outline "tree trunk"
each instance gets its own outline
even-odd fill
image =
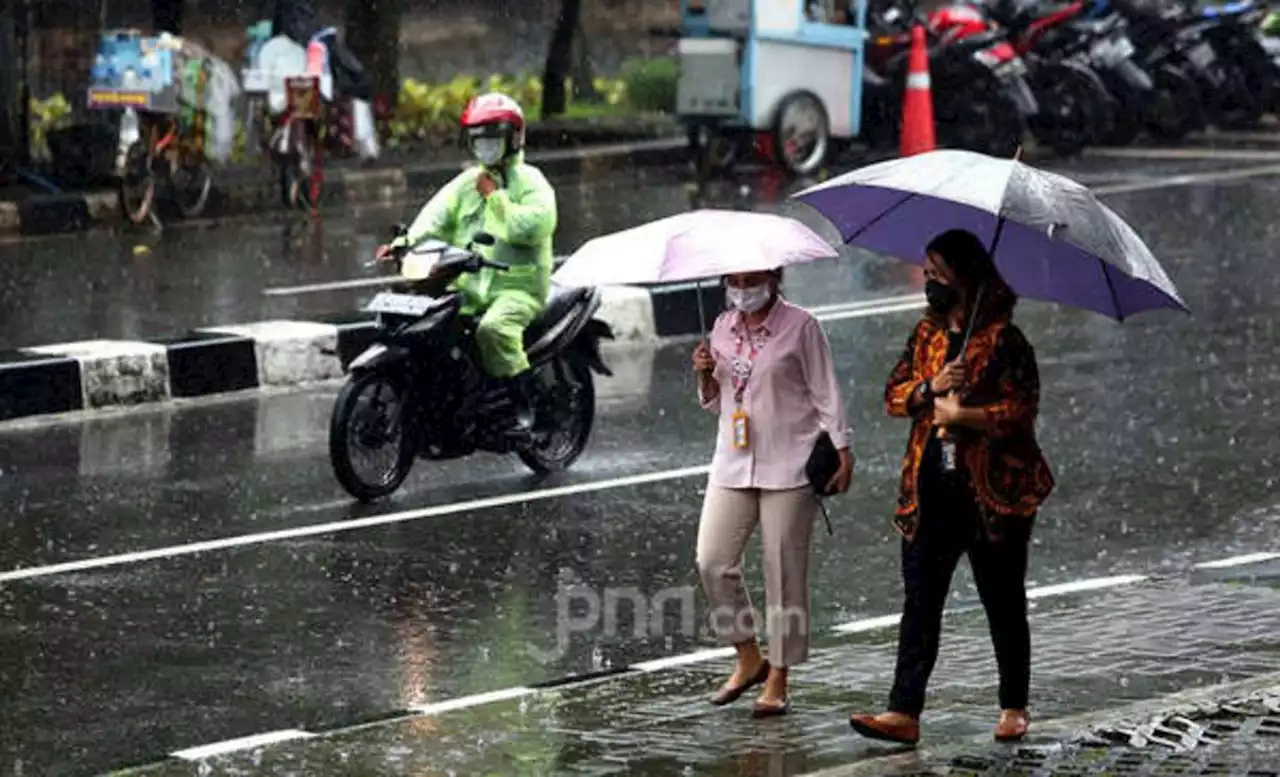
[[[550,42],[543,79],[543,95],[541,114],[543,119],[562,114],[566,111],[568,101],[565,86],[565,81],[572,66],[573,43],[581,13],[582,0],[561,0],[561,7]]]
[[[597,92],[594,85],[594,70],[590,53],[589,40],[582,22],[579,17],[574,44],[575,53],[572,71],[573,85],[573,100],[588,103],[600,103],[600,96]]]
[[[177,36],[181,35],[181,30],[184,13],[184,0],[151,0],[154,33],[167,32]]]
[[[400,28],[404,0],[346,0],[345,17],[345,36],[348,47],[361,62],[369,74],[375,95],[383,96],[394,106],[399,92],[400,81],[398,67]]]

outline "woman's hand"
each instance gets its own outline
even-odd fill
[[[850,486],[853,467],[852,454],[848,448],[838,451],[839,459],[839,467],[826,486],[826,493],[830,494],[837,493],[845,493]]]
[[[710,377],[714,370],[716,365],[715,360],[706,342],[701,340],[694,350],[692,356],[694,371],[705,377]]]
[[[946,426],[961,423],[962,411],[958,397],[947,395],[949,396],[940,396],[935,399],[933,407],[933,421],[936,426]]]
[[[936,396],[940,396],[949,392],[963,389],[966,381],[966,368],[962,361],[955,361],[945,365],[941,371],[929,382],[932,393]]]

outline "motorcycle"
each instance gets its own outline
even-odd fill
[[[1018,7],[1002,0],[985,5],[989,16],[998,23],[1015,30],[1015,48],[1030,60],[1036,55],[1044,56],[1070,71],[1068,78],[1083,94],[1091,109],[1090,124],[1087,130],[1090,142],[1125,145],[1133,141],[1141,131],[1148,113],[1159,98],[1156,82],[1136,61],[1136,48],[1129,36],[1126,19],[1114,13],[1100,18],[1084,18],[1084,2],[1075,2],[1045,13],[1035,4]]]
[[[1206,33],[1207,38],[1222,58],[1238,69],[1243,80],[1244,90],[1252,99],[1237,105],[1238,115],[1230,117],[1237,127],[1254,126],[1264,112],[1280,107],[1280,43],[1268,37],[1260,30],[1268,10],[1257,6],[1253,0],[1238,0],[1225,5],[1201,7],[1198,11],[1198,17],[1216,22]]]
[[[893,5],[870,15],[869,26],[874,30],[867,42],[864,91],[869,114],[868,141],[875,147],[893,147],[901,134],[901,105],[906,85],[911,26],[919,22],[926,30],[934,116],[940,146],[974,150],[997,156],[1012,156],[1021,144],[1030,120],[1040,108],[1026,80],[1027,68],[1010,46],[993,33],[960,37],[953,34],[941,35],[929,25],[928,17],[920,14],[908,0],[903,7]]]
[[[1148,125],[1148,130],[1158,139],[1173,140],[1211,123],[1221,126],[1235,125],[1257,110],[1249,106],[1256,101],[1248,92],[1243,75],[1239,69],[1224,59],[1209,41],[1214,35],[1211,30],[1220,24],[1181,9],[1144,0],[1093,0],[1088,14],[1096,16],[1117,12],[1129,22],[1132,39],[1140,54],[1140,63],[1159,82],[1173,78],[1175,73],[1185,74],[1187,80],[1180,85],[1178,104],[1162,106],[1159,118]]]
[[[1049,146],[1060,156],[1074,155],[1099,138],[1099,128],[1109,125],[1115,112],[1113,100],[1102,82],[1078,53],[1066,50],[1061,41],[1060,28],[1078,13],[1082,6],[1080,1],[1045,15],[1035,6],[995,2],[983,9],[960,3],[941,8],[930,15],[930,22],[936,29],[952,31],[960,38],[1002,30],[1013,50],[1027,63],[1029,71],[1028,82],[1042,109],[1030,122],[1030,129],[1036,139]]]
[[[474,354],[475,319],[462,314],[463,295],[445,289],[457,276],[490,268],[501,273],[509,266],[481,257],[475,246],[493,245],[494,237],[481,233],[464,249],[433,240],[392,253],[404,281],[375,296],[363,310],[377,314],[378,331],[372,344],[349,364],[347,380],[334,403],[329,434],[330,461],[337,480],[351,496],[368,503],[397,491],[417,458],[439,460],[464,457],[478,451],[514,454],[536,474],[565,470],[584,452],[594,423],[595,391],[593,374],[613,375],[601,358],[599,341],[615,337],[608,324],[593,317],[602,302],[598,289],[554,287],[547,309],[525,331],[525,349],[536,376],[530,396],[534,417],[532,433],[518,436],[507,433],[507,420],[516,410],[506,390],[490,388]],[[369,451],[384,450],[386,462],[372,474],[359,471],[360,457]],[[402,225],[395,235],[406,234]]]

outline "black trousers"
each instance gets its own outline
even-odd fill
[[[1028,536],[1012,533],[998,541],[988,540],[982,530],[979,511],[966,480],[951,483],[930,469],[922,474],[920,486],[920,524],[912,542],[902,541],[902,560],[905,600],[900,627],[897,663],[889,710],[919,717],[925,705],[926,688],[939,653],[942,614],[960,556],[967,554],[989,625],[999,672],[999,704],[1002,709],[1025,709],[1028,705],[1030,673],[1030,640],[1025,583],[1028,554]]]

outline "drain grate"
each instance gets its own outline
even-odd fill
[[[944,772],[950,777],[1280,777],[1280,696],[1273,692],[1213,706],[1200,706],[1139,723],[1116,724],[1095,727],[1065,744],[1041,746],[1026,745],[1010,750],[993,749],[987,754],[969,754],[949,760]],[[934,777],[937,772],[922,772],[902,777]]]

